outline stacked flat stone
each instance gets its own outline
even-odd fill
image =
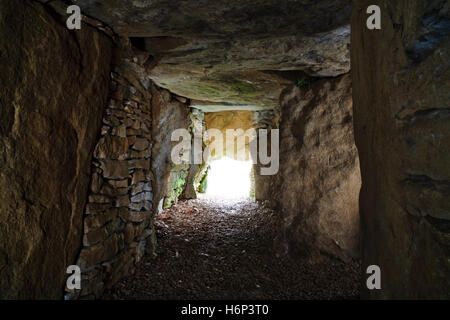
[[[151,153],[151,93],[143,88],[138,89],[117,73],[113,73],[111,95],[109,105],[106,109],[100,138],[94,151],[90,191],[85,211],[83,245],[77,264],[82,270],[82,289],[68,293],[67,298],[93,298],[101,296],[105,288],[109,288],[122,277],[133,273],[135,266],[143,257],[148,239],[152,234],[152,202],[153,198],[152,187],[153,175],[150,169]]]

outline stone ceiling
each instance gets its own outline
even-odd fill
[[[288,85],[296,82],[303,72],[311,76],[326,77],[346,73],[350,70],[349,47],[351,0],[203,0],[189,1],[179,0],[77,0],[83,13],[107,24],[119,35],[130,37],[135,45],[151,54],[152,62],[148,70],[150,78],[158,85],[176,94],[195,100],[194,106],[200,107],[207,105],[209,111],[229,109],[270,109],[277,105],[280,93]]]

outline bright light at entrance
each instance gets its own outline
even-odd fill
[[[206,197],[223,198],[249,198],[251,185],[250,176],[252,165],[251,161],[246,162],[234,160],[229,158],[224,158],[222,159],[211,162],[210,169],[208,173],[207,182]]]

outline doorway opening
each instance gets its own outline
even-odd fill
[[[227,157],[222,158],[211,162],[207,177],[205,193],[201,194],[201,198],[212,199],[247,199],[253,197],[252,178],[253,171],[252,168],[252,161],[239,161]]]

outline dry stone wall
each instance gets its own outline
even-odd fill
[[[152,235],[152,225],[153,193],[152,184],[154,180],[151,168],[151,137],[152,119],[150,83],[132,81],[134,70],[138,67],[132,59],[127,60],[112,73],[110,99],[104,115],[100,138],[93,153],[92,172],[89,195],[84,213],[84,225],[83,246],[77,262],[82,270],[82,291],[69,292],[66,298],[90,298],[99,297],[105,288],[109,288],[120,278],[133,272],[135,264],[139,262],[145,253],[147,241]]]

